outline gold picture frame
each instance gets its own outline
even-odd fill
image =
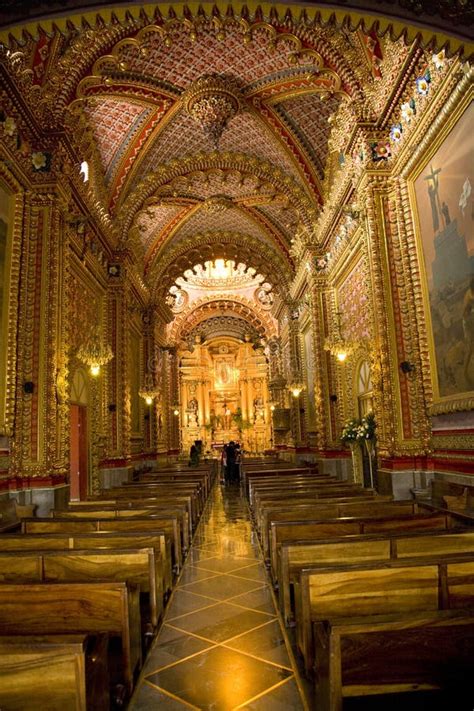
[[[462,97],[408,178],[408,184],[415,224],[417,254],[419,260],[433,400],[428,410],[432,415],[474,409],[474,134],[472,130],[474,123],[474,93],[471,89]]]
[[[2,286],[0,300],[0,436],[11,436],[13,432],[13,423],[15,403],[17,346],[16,341],[18,310],[18,289],[20,270],[20,261],[23,207],[23,192],[20,185],[7,168],[5,164],[0,161],[0,218],[4,226],[4,243],[0,260],[0,278]]]

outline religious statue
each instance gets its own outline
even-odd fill
[[[255,423],[260,424],[264,422],[264,416],[263,418],[264,410],[264,404],[262,396],[257,396],[254,400],[254,415]]]
[[[198,426],[198,403],[196,398],[192,398],[188,403],[187,411],[188,415],[188,426]]]

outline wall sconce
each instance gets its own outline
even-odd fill
[[[415,365],[408,361],[403,361],[401,362],[400,363],[400,368],[403,373],[406,374],[412,373],[415,369]]]

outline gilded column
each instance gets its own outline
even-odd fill
[[[329,446],[329,409],[327,396],[326,377],[326,353],[324,349],[324,337],[325,329],[322,298],[323,292],[326,287],[326,277],[318,274],[313,267],[309,281],[309,300],[311,331],[313,342],[312,354],[313,358],[312,366],[314,374],[314,394],[316,429],[316,441],[318,450],[323,451]],[[317,259],[317,255],[312,255],[313,265]]]
[[[389,186],[387,176],[369,176],[364,193],[364,203],[366,207],[366,223],[372,292],[372,305],[378,316],[374,321],[374,346],[371,357],[371,370],[374,392],[374,408],[378,424],[377,435],[379,453],[386,457],[393,454],[396,435],[396,427],[394,415],[396,408],[393,379],[397,377],[398,363],[392,347],[394,340],[394,330],[390,323],[392,317],[391,286],[388,272],[385,267],[387,255],[382,253],[386,246],[386,242],[380,238],[385,235],[384,224],[384,200],[386,200]]]
[[[249,417],[248,416],[247,391],[247,379],[241,378],[240,383],[241,405],[242,416],[243,420],[248,421]]]
[[[204,391],[204,420],[203,424],[210,424],[210,385],[209,381],[205,380],[202,383],[202,387]]]

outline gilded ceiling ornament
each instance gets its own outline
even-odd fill
[[[214,74],[204,75],[190,85],[184,92],[182,96],[184,109],[201,127],[204,133],[211,141],[217,151],[220,138],[229,121],[233,119],[242,108],[242,101],[238,87],[231,78]]]
[[[208,198],[204,201],[203,205],[203,209],[207,212],[211,214],[215,214],[226,211],[228,209],[234,207],[234,203],[232,199],[224,195],[216,195]]]

